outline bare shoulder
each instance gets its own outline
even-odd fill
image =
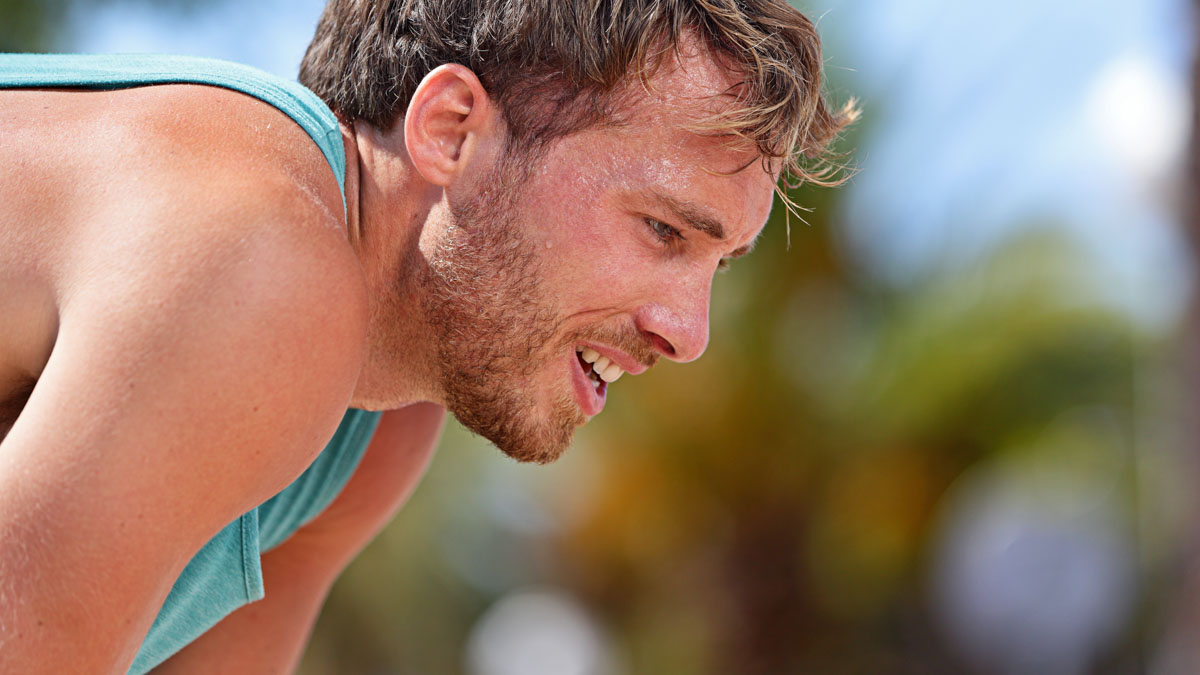
[[[270,242],[281,247],[279,255],[257,260],[260,266],[282,261],[284,252],[312,256],[351,275],[357,267],[345,233],[343,203],[335,177],[319,148],[297,124],[279,110],[247,95],[216,87],[196,85],[159,85],[111,91],[0,91],[0,122],[7,132],[0,135],[0,157],[10,169],[0,184],[0,263],[9,274],[44,274],[52,285],[68,285],[73,272],[95,267],[97,261],[124,259],[169,248],[173,263],[187,265],[192,254],[205,261],[221,256],[221,249]]]
[[[357,260],[329,203],[341,204],[336,185],[315,149],[291,149],[264,128],[285,123],[272,113],[221,93],[148,89],[123,92],[38,92],[41,117],[0,145],[0,154],[22,170],[0,189],[0,250],[0,273],[50,289],[55,315],[50,354],[26,403],[0,447],[0,577],[34,580],[0,593],[0,609],[22,607],[16,629],[37,664],[92,664],[91,671],[124,670],[177,574],[196,550],[232,519],[283,488],[310,463],[336,428],[355,387],[367,331],[365,287]],[[0,286],[0,295],[23,295],[19,286]]]
[[[203,342],[239,337],[253,342],[237,352],[270,361],[269,376],[284,382],[260,381],[259,386],[286,385],[298,411],[332,393],[338,418],[360,368],[365,339],[367,303],[361,269],[345,232],[340,191],[323,155],[304,131],[282,112],[249,96],[216,87],[171,84],[113,93],[131,97],[118,103],[114,127],[122,142],[108,150],[124,159],[107,180],[107,190],[99,190],[86,215],[74,219],[67,288],[71,289],[61,306],[63,330],[129,314],[143,325],[162,325],[157,339]],[[257,369],[236,366],[236,357],[225,374],[233,384]],[[291,415],[280,415],[279,424],[294,425]]]
[[[264,482],[236,487],[251,502],[259,491],[280,488],[306,465],[341,416],[360,370],[365,339],[367,303],[361,269],[344,232],[340,191],[324,157],[305,132],[281,112],[250,97],[210,86],[167,85],[106,92],[28,92],[43,112],[6,150],[24,154],[29,194],[40,195],[13,211],[17,232],[37,229],[36,252],[0,241],[0,251],[31,268],[48,269],[58,311],[57,333],[39,390],[125,386],[168,391],[174,415],[163,429],[181,441],[190,436],[188,410],[222,401],[217,419],[260,410],[254,432],[268,435],[270,443],[225,443],[213,461],[258,461]],[[11,433],[35,418],[37,391]],[[192,438],[193,447],[211,446],[211,436]],[[300,437],[282,433],[282,429],[304,430]],[[38,153],[18,146],[41,143]],[[110,409],[120,409],[119,399],[108,398]],[[75,149],[56,139],[75,139]],[[137,415],[159,415],[145,407]]]
[[[5,215],[47,211],[53,216],[70,216],[104,198],[129,202],[154,199],[152,188],[166,188],[176,200],[187,197],[189,185],[207,192],[208,201],[241,198],[238,188],[253,187],[254,200],[265,206],[273,203],[299,212],[314,207],[330,224],[342,220],[342,201],[332,170],[314,141],[287,114],[249,95],[213,86],[189,84],[169,84],[110,90],[0,90],[0,123],[6,131],[0,138],[0,154],[6,161],[5,181],[0,187]]]
[[[281,110],[248,95],[218,87],[198,85],[161,85],[122,92],[134,100],[121,103],[136,139],[137,151],[171,179],[186,183],[201,180],[211,189],[225,188],[224,197],[245,208],[247,199],[265,208],[283,209],[299,216],[322,219],[327,225],[344,222],[341,195],[330,166],[313,139]]]
[[[10,169],[0,187],[0,310],[40,319],[21,323],[36,328],[17,336],[18,348],[0,340],[0,366],[38,374],[65,332],[124,318],[178,333],[200,312],[208,329],[259,329],[263,340],[281,339],[270,331],[305,335],[309,349],[322,348],[328,369],[356,370],[365,331],[366,301],[360,266],[345,234],[340,190],[323,154],[303,130],[284,113],[252,97],[216,87],[193,85],[163,85],[111,91],[0,91],[0,157]]]
[[[284,113],[250,96],[211,86],[165,85],[107,93],[117,97],[110,118],[110,141],[93,156],[108,157],[109,167],[89,167],[100,183],[74,196],[85,208],[59,215],[71,228],[63,248],[71,261],[63,275],[86,271],[87,279],[71,279],[71,288],[132,285],[189,282],[201,289],[235,283],[244,303],[271,298],[254,296],[256,288],[287,305],[286,295],[299,298],[306,309],[295,318],[311,315],[340,321],[322,321],[312,329],[350,327],[365,320],[365,299],[360,267],[346,236],[341,194],[325,158],[309,136]],[[129,265],[112,265],[112,261],[129,261]]]

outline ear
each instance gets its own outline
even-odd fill
[[[445,64],[436,68],[424,77],[411,98],[404,120],[404,142],[413,165],[427,182],[444,187],[454,182],[492,131],[491,119],[495,110],[480,80],[469,68],[456,64]]]

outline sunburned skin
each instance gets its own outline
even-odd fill
[[[718,266],[752,247],[770,211],[775,181],[750,146],[693,129],[725,104],[737,78],[686,47],[654,76],[618,122],[564,136],[524,161],[506,153],[506,122],[474,73],[457,64],[438,66],[421,81],[401,122],[386,130],[344,121],[346,214],[330,166],[305,132],[276,109],[246,96],[211,86],[165,85],[101,92],[0,91],[0,166],[0,316],[19,321],[0,340],[0,462],[0,540],[21,541],[21,550],[0,548],[0,581],[50,575],[55,584],[0,585],[0,608],[31,602],[44,613],[18,617],[27,663],[88,663],[90,673],[127,667],[183,565],[216,533],[290,484],[317,456],[349,406],[386,411],[382,427],[426,430],[391,475],[355,476],[344,496],[356,505],[319,530],[368,535],[416,482],[441,424],[441,406],[518,461],[550,462],[567,450],[578,427],[602,411],[607,397],[661,358],[684,362],[699,358],[708,344],[710,288]],[[363,538],[355,536],[315,556],[302,545],[281,567],[300,571],[289,588],[325,590]],[[235,634],[258,619],[252,613],[224,621]],[[374,467],[388,452],[370,450],[362,467]],[[321,593],[304,594],[314,617]],[[307,633],[290,637],[293,652]]]
[[[88,252],[117,248],[125,235],[121,226],[98,225],[95,220],[99,202],[121,199],[132,209],[146,201],[148,184],[140,175],[159,162],[194,151],[189,146],[204,145],[210,155],[217,145],[195,133],[174,139],[189,123],[183,116],[153,117],[152,112],[166,107],[187,110],[202,98],[210,120],[217,125],[246,108],[251,113],[242,124],[264,141],[252,150],[254,159],[244,165],[249,172],[273,167],[296,187],[300,200],[328,214],[322,221],[341,231],[341,201],[327,169],[306,159],[289,158],[278,143],[266,143],[266,139],[290,138],[300,149],[303,132],[264,105],[242,95],[212,87],[166,85],[110,91],[0,89],[0,157],[5,157],[5,173],[0,187],[0,283],[0,314],[4,319],[0,340],[0,408],[12,409],[14,397],[20,399],[29,379],[37,380],[50,357],[59,327],[60,311],[71,290],[89,283],[88,268],[120,267],[121,258],[105,261]],[[162,173],[185,193],[187,184],[203,190],[212,189],[194,176],[165,166]],[[152,140],[156,135],[176,145],[170,150],[154,150]]]
[[[682,49],[681,60],[666,63],[618,121],[561,138],[527,172],[502,190],[495,179],[505,132],[496,110],[487,108],[453,184],[438,186],[425,182],[426,160],[412,155],[405,124],[385,133],[360,125],[343,126],[347,153],[348,230],[340,230],[340,198],[328,172],[299,129],[248,97],[208,87],[160,86],[109,92],[1,92],[0,121],[16,132],[0,137],[0,150],[16,169],[0,186],[0,217],[12,225],[0,231],[0,309],[19,320],[0,345],[0,425],[11,427],[51,355],[63,310],[74,289],[87,288],[131,259],[122,246],[155,247],[156,231],[126,224],[140,221],[138,212],[94,218],[119,204],[144,211],[165,195],[203,205],[214,193],[210,157],[239,165],[240,174],[288,185],[288,212],[307,204],[317,227],[336,229],[356,257],[369,305],[366,350],[350,404],[371,409],[388,409],[423,400],[455,406],[460,419],[475,419],[491,405],[490,439],[515,456],[547,461],[564,452],[576,427],[601,411],[611,388],[588,364],[600,362],[612,377],[643,371],[661,356],[685,362],[699,357],[708,341],[708,297],[716,266],[749,250],[769,212],[775,177],[763,171],[753,148],[693,129],[726,106],[735,78],[693,50]],[[496,316],[520,316],[512,335],[540,335],[533,344],[505,343],[496,326],[476,331],[475,347],[496,347],[465,358],[445,351],[490,302],[473,288],[445,306],[446,335],[431,331],[428,281],[437,269],[490,280],[518,301]],[[484,221],[508,224],[528,273],[514,278],[510,259],[489,270],[471,268],[480,256],[468,256],[445,267],[446,232],[477,230]],[[492,370],[475,391],[512,391],[516,398],[505,406],[476,397],[469,403],[437,367],[438,361]],[[249,139],[216,141],[175,111],[205,110],[201,124],[242,129]],[[165,227],[167,256],[184,256],[206,231]],[[474,201],[477,222],[456,222]],[[599,354],[593,362],[580,358],[585,349]],[[303,160],[282,150],[303,147]]]
[[[341,220],[341,195],[329,165],[306,133],[280,111],[247,95],[208,86],[162,85],[109,91],[0,90],[0,317],[0,542],[0,592],[0,659],[17,672],[125,672],[186,561],[223,527],[289,485],[319,454],[346,410],[361,366],[366,320],[364,280]]]
[[[372,292],[370,351],[354,398],[361,406],[384,409],[414,398],[442,402],[471,428],[514,457],[549,462],[566,450],[575,428],[601,411],[605,403],[577,357],[583,347],[591,347],[629,372],[645,370],[659,356],[685,362],[699,357],[708,341],[708,302],[713,273],[726,259],[747,253],[769,214],[776,176],[764,171],[755,147],[732,137],[698,133],[695,128],[730,105],[737,80],[695,50],[684,49],[627,99],[632,105],[614,121],[555,140],[525,165],[505,167],[503,121],[493,108],[472,108],[473,96],[458,80],[437,71],[423,85],[452,101],[458,115],[482,116],[466,137],[461,174],[432,188],[423,178],[442,174],[442,159],[429,163],[432,145],[411,134],[426,109],[410,107],[408,119],[387,135],[357,124],[348,135],[348,186],[363,180],[351,219],[374,246],[358,251]]]
[[[628,372],[642,372],[660,356],[685,361],[700,357],[708,338],[708,301],[712,275],[723,260],[747,252],[771,209],[774,177],[763,171],[752,148],[733,151],[729,138],[699,135],[686,127],[710,112],[683,108],[677,96],[642,100],[621,124],[581,131],[554,144],[527,178],[506,189],[505,198],[484,210],[490,225],[477,229],[496,232],[507,227],[524,240],[542,245],[519,245],[522,267],[532,272],[510,278],[512,265],[491,267],[484,278],[509,279],[503,287],[515,288],[518,279],[537,279],[537,285],[524,292],[531,302],[512,302],[504,316],[524,316],[511,339],[538,334],[536,344],[515,343],[505,351],[524,355],[511,366],[496,356],[450,359],[457,362],[480,361],[496,365],[489,384],[478,386],[492,398],[512,398],[505,419],[516,420],[524,435],[514,436],[515,428],[481,423],[484,435],[515,457],[543,462],[555,458],[569,445],[570,434],[583,420],[562,407],[560,391],[573,389],[576,407],[585,420],[599,413],[613,388],[596,386],[578,355],[587,346]],[[727,83],[706,80],[719,72],[694,64],[661,72],[661,88],[684,92],[687,102],[729,87]],[[478,332],[494,343],[505,339],[500,323]],[[487,257],[480,252],[456,263],[463,272]],[[471,217],[460,227],[444,226],[448,232],[471,231]],[[456,326],[472,325],[472,314],[454,319]],[[437,250],[423,252],[427,260],[440,260]],[[490,187],[509,184],[491,178],[483,183]]]
[[[47,92],[38,93],[15,90],[0,90],[0,153],[6,167],[0,185],[0,273],[0,411],[0,440],[7,436],[50,358],[58,327],[58,294],[53,276],[58,263],[64,257],[63,242],[71,230],[64,216],[73,200],[70,185],[79,182],[81,164],[86,163],[80,141],[63,142],[80,128],[80,115],[69,106],[54,104],[66,102],[71,94]]]

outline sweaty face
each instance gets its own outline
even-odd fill
[[[448,200],[448,221],[424,252],[428,263],[423,295],[424,311],[437,344],[443,400],[461,422],[519,461],[553,461],[569,446],[576,428],[603,408],[609,384],[626,371],[637,375],[662,356],[683,362],[701,355],[708,339],[708,304],[713,274],[722,260],[747,252],[769,211],[775,178],[763,171],[754,151],[731,145],[728,138],[707,137],[687,130],[688,111],[730,85],[708,68],[677,69],[660,81],[660,90],[671,93],[646,102],[621,125],[580,132],[560,140],[530,164],[501,160],[475,189]]]
[[[594,342],[619,346],[647,367],[658,358],[652,346],[633,329],[603,324],[580,326],[564,334],[564,319],[552,293],[545,288],[547,261],[525,235],[517,211],[528,176],[527,168],[513,161],[501,165],[485,183],[491,186],[466,203],[451,209],[451,220],[428,256],[429,277],[425,280],[424,311],[438,342],[438,358],[446,404],[464,426],[486,438],[511,457],[523,461],[546,463],[556,459],[571,443],[576,428],[587,420],[570,389],[551,392],[546,406],[541,406],[533,388],[540,368],[572,345]],[[589,383],[601,400],[607,385],[597,372],[591,374]]]
[[[541,264],[523,237],[513,214],[512,201],[520,186],[516,171],[502,166],[490,179],[499,189],[479,193],[474,200],[451,209],[451,220],[429,256],[429,273],[423,300],[426,314],[437,339],[438,357],[446,405],[466,427],[492,441],[504,452],[522,461],[550,461],[570,443],[576,426],[583,422],[582,415],[563,394],[554,399],[549,422],[535,425],[528,417],[534,403],[521,384],[529,376],[541,355],[549,349],[556,331],[556,311],[539,284]]]

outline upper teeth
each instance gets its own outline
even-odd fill
[[[592,364],[593,370],[601,379],[608,383],[615,382],[624,372],[621,367],[611,361],[609,358],[601,356],[598,352],[590,348],[583,348],[581,352],[581,357],[583,361]]]

